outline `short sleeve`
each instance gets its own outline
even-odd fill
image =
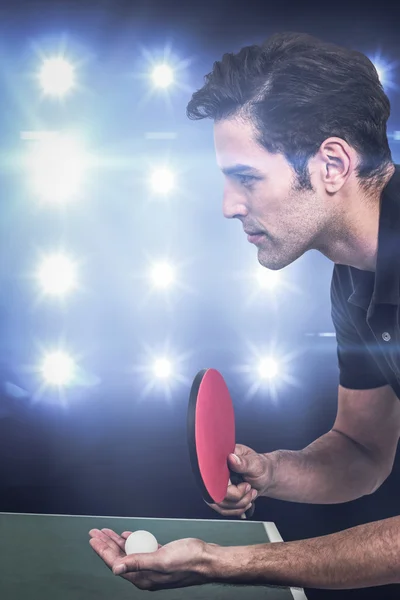
[[[348,304],[348,294],[344,291],[337,267],[334,267],[331,285],[331,314],[334,327],[336,332],[338,365],[340,373],[339,378],[340,385],[349,389],[371,389],[387,385],[388,383],[366,344],[358,333],[351,316]]]

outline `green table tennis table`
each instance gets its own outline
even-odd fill
[[[115,577],[89,545],[89,530],[93,528],[109,528],[118,532],[144,529],[153,533],[161,545],[180,538],[195,537],[205,541],[227,546],[278,542],[282,539],[274,523],[239,520],[199,520],[55,515],[0,513],[0,600],[134,600],[147,598],[148,592],[140,590],[122,578]],[[307,600],[304,591],[299,588],[244,586],[231,586],[207,584],[202,586],[152,592],[161,600],[235,600],[242,598],[249,600]]]

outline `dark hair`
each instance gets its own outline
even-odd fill
[[[205,76],[205,85],[193,94],[187,108],[187,116],[194,121],[208,117],[217,121],[232,117],[250,118],[256,129],[256,140],[271,153],[282,153],[295,170],[300,187],[311,188],[308,167],[308,160],[316,154],[324,140],[332,136],[341,138],[355,149],[359,157],[359,164],[356,171],[361,187],[366,191],[383,184],[392,159],[386,132],[386,124],[390,114],[390,102],[384,91],[374,64],[362,53],[322,41],[308,34],[287,32],[273,35],[262,44],[244,47],[237,53],[225,53],[221,60],[214,63],[212,72]]]

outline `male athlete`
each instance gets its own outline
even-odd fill
[[[331,430],[302,450],[259,454],[240,444],[229,458],[230,469],[242,474],[246,482],[228,488],[225,500],[212,508],[226,517],[239,517],[258,495],[302,503],[332,504],[354,500],[377,490],[392,471],[400,430],[400,169],[392,161],[385,128],[391,109],[374,66],[364,54],[321,41],[306,34],[284,33],[272,36],[261,46],[246,47],[236,54],[225,54],[206,77],[204,86],[193,95],[187,110],[190,119],[213,118],[217,161],[225,179],[223,207],[225,217],[238,219],[258,252],[258,261],[269,270],[282,269],[311,249],[317,249],[334,263],[331,291],[333,322],[336,330],[340,378],[337,416]],[[91,530],[91,546],[115,573],[121,575],[140,589],[154,590],[212,583],[273,585],[333,589],[347,589],[400,583],[400,515],[321,537],[291,542],[226,548],[194,539],[173,541],[152,554],[125,557],[123,550],[128,531],[120,536],[110,530]]]

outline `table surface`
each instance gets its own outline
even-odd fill
[[[152,532],[161,545],[180,538],[193,537],[226,546],[234,546],[283,541],[274,523],[242,520],[201,520],[55,515],[0,513],[0,550],[1,562],[0,585],[0,598],[8,600],[131,600],[147,598],[148,592],[141,591],[125,580],[114,576],[89,545],[89,530],[95,528],[109,528],[118,532],[144,529]],[[153,592],[161,600],[200,600],[235,600],[242,598],[249,600],[307,600],[304,591],[299,588],[245,586],[207,585]]]

